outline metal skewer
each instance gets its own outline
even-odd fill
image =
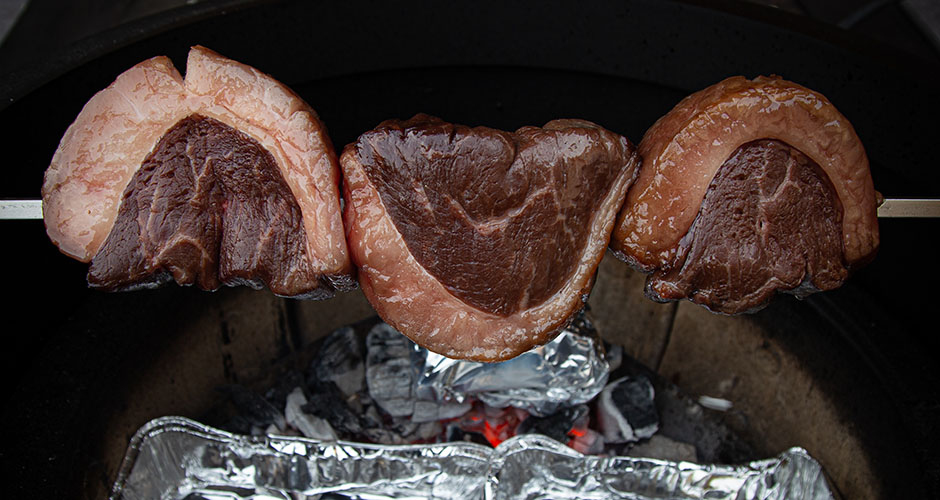
[[[899,218],[903,217],[912,218],[940,217],[940,200],[934,199],[886,199],[879,205],[877,214],[879,218]]]
[[[879,205],[877,214],[879,218],[940,218],[940,199],[886,199]],[[43,219],[41,200],[0,200],[0,219],[14,220]]]
[[[42,208],[42,200],[0,200],[0,219],[43,219]]]

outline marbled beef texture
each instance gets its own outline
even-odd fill
[[[548,341],[585,305],[598,266],[609,243],[614,222],[640,161],[633,146],[623,137],[582,120],[554,120],[541,128],[525,127],[513,133],[454,125],[420,114],[407,122],[389,120],[345,148],[341,156],[345,199],[344,219],[351,259],[358,265],[358,281],[364,294],[382,319],[423,347],[449,357],[482,361],[502,361]]]
[[[779,140],[796,148],[815,162],[831,181],[843,209],[842,236],[846,263],[853,267],[864,264],[872,258],[879,246],[876,195],[864,147],[851,124],[823,94],[775,76],[750,79],[738,76],[729,78],[685,98],[649,128],[638,147],[643,162],[636,183],[631,187],[612,237],[611,247],[620,258],[647,272],[672,263],[680,241],[688,231],[698,213],[707,189],[720,166],[743,143],[766,138]]]
[[[803,295],[816,291],[838,288],[848,276],[842,242],[842,206],[829,179],[818,165],[795,148],[777,140],[759,140],[742,145],[722,165],[710,184],[693,226],[680,243],[675,265],[658,269],[648,280],[647,292],[653,299],[664,300],[688,298],[717,312],[734,313],[755,310],[766,304],[777,289]]]
[[[621,171],[627,152],[615,149],[620,145],[603,136],[608,132],[593,127],[560,130],[526,127],[513,134],[487,128],[468,128],[421,116],[404,123],[387,122],[360,138],[358,150],[364,168],[415,259],[458,298],[482,310],[504,316],[541,303],[558,291],[577,265],[589,236],[591,218]]]
[[[265,285],[276,294],[299,297],[319,289],[318,277],[309,264],[301,211],[279,171],[273,156],[248,136],[216,120],[195,114],[180,121],[167,132],[134,176],[125,191],[114,227],[89,267],[88,282],[93,286],[112,290],[154,285],[173,278],[180,284],[193,284],[210,291],[222,285],[247,284],[256,287]]]
[[[354,270],[348,254],[340,207],[338,159],[323,125],[312,108],[289,88],[256,69],[224,57],[200,45],[189,51],[184,79],[167,57],[157,56],[131,67],[88,101],[63,136],[44,175],[42,191],[44,220],[50,240],[65,254],[85,263],[94,260],[91,282],[112,290],[131,287],[137,278],[152,286],[171,277],[211,289],[221,283],[268,283],[279,294],[327,297],[335,290],[355,287]],[[308,288],[319,281],[325,285],[315,292]],[[110,237],[109,250],[99,252]]]

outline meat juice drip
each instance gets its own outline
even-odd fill
[[[842,207],[830,180],[817,164],[792,146],[777,140],[759,140],[742,145],[725,161],[712,181],[693,226],[679,244],[673,266],[661,268],[651,275],[647,284],[647,293],[657,301],[688,298],[717,312],[732,313],[756,310],[764,306],[778,289],[803,296],[816,291],[838,288],[849,276],[842,245]]]
[[[90,265],[88,279],[90,285],[110,291],[159,284],[172,278],[182,285],[193,284],[203,289],[213,290],[223,285],[268,286],[274,293],[289,296],[303,295],[320,287],[306,257],[307,244],[300,210],[270,153],[248,136],[216,120],[192,114],[177,123],[164,135],[136,173],[125,191],[114,227]]]

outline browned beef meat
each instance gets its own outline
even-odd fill
[[[643,160],[636,183],[631,187],[610,241],[613,253],[631,265],[652,275],[646,289],[652,297],[662,300],[687,297],[712,309],[730,314],[758,309],[777,289],[803,295],[840,286],[850,272],[873,259],[879,244],[877,197],[864,148],[849,121],[822,94],[774,76],[757,78],[731,77],[687,97],[650,127],[637,148]]]
[[[543,128],[525,127],[513,133],[450,124],[421,114],[405,122],[387,121],[346,148],[341,158],[347,192],[346,227],[352,258],[360,266],[359,283],[380,316],[419,344],[448,356],[484,360],[506,359],[550,339],[584,304],[625,192],[635,173],[635,151],[626,139],[588,122],[569,120],[552,121]]]
[[[198,46],[190,50],[185,80],[166,57],[155,57],[138,64],[118,76],[112,84],[91,98],[63,137],[43,178],[43,213],[48,235],[63,253],[90,264],[89,284],[112,291],[153,285],[172,279],[211,290],[223,284],[265,285],[279,295],[310,297],[330,297],[335,289],[354,288],[353,269],[347,251],[340,210],[339,163],[324,127],[311,107],[284,85],[255,69]]]
[[[680,243],[676,266],[657,270],[647,283],[647,293],[656,300],[689,298],[715,311],[733,313],[762,308],[778,289],[801,295],[839,287],[848,276],[841,239],[842,206],[829,179],[815,162],[791,146],[777,140],[759,140],[742,145],[720,168],[709,186],[697,217],[689,231]]]
[[[182,120],[166,133],[135,174],[125,191],[114,227],[89,267],[89,282],[92,286],[115,290],[151,285],[173,278],[178,284],[193,284],[209,291],[225,285],[247,284],[257,288],[265,285],[278,295],[297,296],[322,290],[306,254],[307,245],[301,212],[278,168],[273,156],[248,136],[216,120],[193,114]]]

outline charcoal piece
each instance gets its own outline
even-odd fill
[[[218,390],[226,394],[238,413],[253,426],[264,429],[272,425],[282,432],[286,426],[286,421],[281,411],[260,395],[238,384],[230,384],[219,387]]]
[[[284,412],[287,423],[299,431],[304,437],[326,441],[336,440],[338,438],[333,429],[327,421],[314,415],[305,412],[303,408],[308,402],[301,387],[298,387],[288,395],[286,399],[286,403]]]
[[[578,430],[573,436],[571,440],[567,443],[569,447],[585,455],[598,455],[604,453],[606,442],[602,434],[593,430],[588,428]]]
[[[411,442],[436,442],[439,437],[443,434],[444,430],[443,426],[440,421],[418,422],[413,433],[410,434]]]
[[[445,436],[446,442],[470,442],[483,445],[489,445],[489,443],[483,434],[479,432],[470,431],[463,428],[456,422],[452,422],[447,426]]]
[[[265,392],[264,396],[275,408],[285,408],[287,401],[287,397],[298,387],[302,388],[306,386],[303,374],[299,371],[295,370],[289,370],[283,376],[279,377],[275,385]]]
[[[659,429],[659,419],[654,400],[655,391],[649,379],[642,376],[620,378],[607,385],[601,393],[596,405],[599,426],[607,443],[619,443],[632,442],[648,438]]]
[[[697,462],[726,464],[743,463],[760,459],[762,456],[736,432],[729,427],[729,416],[735,412],[723,413],[707,411],[691,397],[683,392],[675,385],[629,356],[624,356],[622,366],[610,379],[615,380],[625,376],[644,376],[653,383],[656,407],[659,417],[659,429],[656,436],[664,436],[681,443],[688,443],[694,447]],[[625,443],[623,453],[629,453],[629,445]]]
[[[359,338],[353,328],[346,326],[336,330],[326,337],[309,366],[308,371],[308,383],[314,380],[329,381],[335,383],[340,390],[347,396],[357,393],[365,387],[365,372],[363,348]]]
[[[567,443],[569,439],[569,433],[581,419],[585,418],[588,414],[589,410],[586,405],[577,405],[560,410],[550,415],[542,417],[536,416],[531,416],[522,421],[516,429],[516,434],[528,434],[532,433],[544,435],[562,443]]]
[[[362,425],[365,429],[381,427],[385,419],[375,402],[366,394],[360,400],[363,410],[358,413]]]
[[[342,438],[347,439],[357,438],[363,436],[363,428],[360,416],[350,408],[338,387],[332,382],[319,381],[316,385],[309,387],[308,402],[301,407],[304,412],[321,418],[327,421],[330,425]]]

